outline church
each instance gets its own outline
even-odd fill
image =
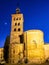
[[[44,35],[43,31],[39,30],[29,30],[24,32],[23,30],[24,18],[22,13],[21,13],[19,8],[17,8],[16,11],[16,13],[11,15],[12,17],[11,26],[11,30],[9,40],[7,38],[8,43],[7,41],[6,44],[4,47],[4,52],[1,54],[5,55],[3,56],[6,62],[9,63],[13,64],[20,63],[24,63],[22,62],[27,63],[44,63],[46,60],[47,58],[49,61],[49,54],[48,56],[49,52],[49,44],[45,44],[44,41]],[[1,48],[0,47],[0,49],[1,49]],[[0,53],[1,53],[1,52],[0,51]]]

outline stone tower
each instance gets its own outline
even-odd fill
[[[10,40],[9,53],[9,61],[8,62],[13,64],[19,62],[21,59],[22,61],[23,55],[23,15],[24,14],[20,13],[20,9],[18,7],[16,10],[16,14],[12,14],[12,18],[11,29]]]
[[[18,7],[16,10],[16,14],[12,14],[12,18],[11,29],[11,34],[10,39],[10,43],[23,43],[23,40],[21,40],[23,36],[23,14],[20,13],[20,9]]]

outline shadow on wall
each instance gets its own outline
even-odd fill
[[[6,62],[7,64],[8,62],[9,52],[9,48],[10,40],[10,36],[7,36],[4,46],[4,58]]]
[[[6,41],[5,39],[4,50],[4,58],[6,62],[7,64],[8,62],[9,54],[9,50],[10,40],[10,36],[7,36]],[[23,43],[24,39],[23,38],[23,34],[19,36],[20,38],[20,43]]]
[[[24,41],[24,35],[22,34],[23,35],[19,35],[20,39],[20,43],[23,43]]]

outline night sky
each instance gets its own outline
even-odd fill
[[[43,31],[44,33],[44,39],[45,43],[49,43],[49,0],[0,0],[0,47],[3,47],[7,36],[10,35],[10,29],[11,31],[10,27],[11,29],[11,14],[17,13],[16,12],[16,8],[18,7],[17,3],[19,2],[19,7],[21,11],[22,14],[23,12],[24,16],[24,31],[34,29],[39,29]]]

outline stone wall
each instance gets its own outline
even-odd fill
[[[24,38],[25,50],[26,52],[25,53],[27,58],[29,62],[37,63],[43,63],[45,58],[44,50],[43,45],[44,45],[43,32],[39,30],[31,30],[24,32]],[[40,61],[41,62],[39,62],[39,61]]]
[[[10,53],[9,58],[9,63],[13,63],[11,64],[18,63],[20,61],[22,61],[23,57],[23,44],[10,44],[10,46],[9,51],[10,49],[9,55]]]
[[[4,48],[0,48],[0,61],[3,60],[4,60]]]

